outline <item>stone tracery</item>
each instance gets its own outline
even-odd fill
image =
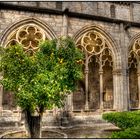
[[[139,108],[140,104],[140,62],[139,64],[140,56],[140,38],[139,38],[135,40],[130,50],[129,51],[128,61],[129,73],[129,84],[130,100],[130,108]]]
[[[137,68],[137,58],[136,54],[132,49],[129,53],[128,62],[128,66],[129,68],[132,67],[133,64],[133,67]]]
[[[85,33],[77,39],[76,44],[78,48],[82,50],[85,56],[85,64],[84,62],[85,68],[85,94],[86,98],[85,105],[85,109],[95,109],[95,106],[97,106],[96,109],[111,108],[113,108],[113,84],[113,80],[112,79],[111,83],[107,82],[110,84],[112,85],[110,90],[107,88],[108,86],[105,87],[105,84],[102,82],[107,80],[103,80],[108,78],[106,71],[109,69],[111,73],[111,77],[112,77],[113,63],[113,59],[111,50],[109,48],[108,44],[109,44],[105,37],[99,32],[95,30],[91,30]],[[97,96],[93,99],[91,99],[89,98],[93,96]],[[96,65],[91,65],[91,63],[96,63]],[[94,101],[94,99],[96,98],[99,101]],[[96,72],[96,77],[95,74],[95,70]],[[100,79],[99,82],[97,79]],[[97,76],[99,73],[99,77]],[[94,87],[93,89],[90,87]],[[99,67],[97,66],[98,64],[99,66]],[[99,88],[96,87],[99,86]],[[107,95],[102,95],[105,94]],[[109,101],[108,103],[106,102]],[[100,105],[95,105],[98,104]]]
[[[90,31],[86,33],[80,38],[78,44],[77,42],[77,47],[81,48],[82,50],[82,48],[91,55],[92,54],[96,54],[96,55],[101,53],[103,50],[105,46],[105,41],[102,36],[102,35],[95,31]]]
[[[5,46],[13,45],[17,44],[15,43],[22,44],[23,46],[23,50],[24,48],[25,52],[31,53],[31,54],[36,52],[38,49],[38,45],[41,40],[43,40],[47,39],[45,32],[45,31],[38,26],[34,24],[26,24],[28,25],[24,25],[18,28],[14,31],[13,31],[9,37],[7,42]]]

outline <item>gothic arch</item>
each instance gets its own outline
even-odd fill
[[[128,60],[129,76],[129,105],[131,109],[135,108],[139,108],[140,106],[140,33],[138,33],[131,39],[128,49]]]
[[[1,37],[0,40],[2,46],[4,46],[6,41],[7,41],[7,39],[12,32],[18,28],[24,25],[30,24],[34,24],[39,27],[45,32],[48,39],[50,39],[57,38],[55,33],[51,27],[51,26],[45,23],[45,22],[38,19],[31,17],[33,18],[26,18],[15,23],[10,26],[3,32]]]
[[[81,28],[73,37],[76,43],[78,39],[78,38],[87,32],[92,31],[96,31],[102,35],[102,37],[106,39],[108,45],[110,50],[111,50],[113,58],[114,64],[114,69],[120,69],[122,65],[121,55],[119,47],[116,46],[119,46],[112,38],[110,34],[107,32],[101,27],[94,24],[90,24],[92,25],[88,25]]]
[[[130,42],[128,46],[128,53],[129,51],[132,47],[135,41],[140,38],[140,32],[136,34],[130,39]]]
[[[81,49],[84,53],[85,57],[84,62],[84,70],[85,76],[84,80],[85,88],[85,95],[83,94],[85,97],[85,109],[113,109],[116,96],[117,96],[116,92],[117,90],[115,86],[117,86],[116,84],[116,80],[115,76],[117,75],[113,74],[114,69],[115,71],[116,72],[120,72],[115,70],[120,69],[122,61],[121,60],[120,51],[115,42],[108,33],[104,31],[101,27],[100,27],[93,24],[84,27],[79,30],[73,37],[75,41],[77,47]],[[98,99],[96,100],[93,99]]]

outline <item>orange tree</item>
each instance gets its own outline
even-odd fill
[[[43,112],[47,109],[51,109],[54,107],[61,107],[63,104],[63,100],[66,95],[74,90],[76,86],[76,81],[82,77],[82,67],[81,63],[83,58],[81,51],[75,47],[73,40],[69,37],[65,37],[55,40],[48,41],[48,40],[39,44],[39,50],[31,56],[29,53],[25,53],[22,46],[17,44],[18,45],[11,46],[4,48],[1,47],[0,58],[0,69],[3,74],[3,78],[0,82],[6,90],[12,91],[15,96],[17,104],[23,110],[25,114],[25,118],[27,126],[27,130],[30,138],[37,138],[41,137],[41,123]]]

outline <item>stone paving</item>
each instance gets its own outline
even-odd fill
[[[102,119],[102,115],[100,114],[93,114],[95,115],[91,115],[85,116],[86,115],[81,116],[81,115],[74,116],[70,118],[56,119],[56,117],[50,116],[46,117],[46,116],[43,117],[42,124],[42,137],[47,138],[63,138],[61,137],[68,138],[106,138],[110,135],[112,131],[117,131],[120,129],[113,125],[114,124],[109,123]],[[0,117],[0,135],[1,139],[4,135],[8,135],[4,138],[15,138],[26,137],[25,134],[25,130],[24,121],[21,122],[17,116],[17,114],[14,116],[13,114],[11,117],[8,111],[9,116],[6,116],[6,112],[5,115]],[[12,135],[10,134],[13,133]],[[24,136],[23,134],[24,132]]]

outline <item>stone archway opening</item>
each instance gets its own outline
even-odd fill
[[[80,49],[81,49],[85,57],[84,58],[84,65],[83,63],[84,69],[84,77],[83,82],[85,91],[84,89],[81,93],[80,91],[74,92],[73,97],[75,97],[76,94],[80,96],[78,97],[79,103],[79,107],[74,105],[76,104],[75,98],[73,98],[73,102],[74,108],[72,109],[76,110],[79,109],[87,111],[87,110],[94,111],[110,109],[113,109],[113,99],[114,101],[113,94],[113,54],[110,48],[108,40],[102,34],[96,30],[89,30],[83,34],[78,38],[76,42],[76,46]],[[81,87],[78,88],[81,89]]]
[[[135,40],[129,51],[128,63],[129,73],[129,105],[130,109],[139,109],[140,105],[140,60],[139,62],[140,58],[140,40],[139,38]]]

